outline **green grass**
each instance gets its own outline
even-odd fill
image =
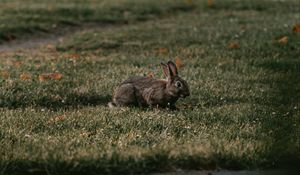
[[[170,13],[162,19],[157,18],[126,25],[109,26],[76,33],[57,44],[56,49],[43,49],[6,52],[1,53],[0,70],[10,74],[9,78],[0,77],[0,139],[0,169],[2,173],[22,174],[26,173],[39,174],[43,173],[58,174],[81,174],[85,172],[92,174],[116,174],[165,171],[172,171],[179,169],[255,169],[296,167],[300,161],[300,76],[300,35],[292,32],[292,27],[300,21],[295,0],[289,0],[285,2],[255,1],[236,2],[227,0],[216,4],[212,7],[206,7],[204,2],[197,2],[193,11]],[[110,100],[113,90],[119,82],[133,75],[146,75],[152,71],[158,79],[163,77],[158,63],[179,57],[186,65],[179,69],[179,73],[190,85],[191,97],[178,102],[179,111],[171,111],[164,109],[149,109],[129,108],[110,110],[106,105]],[[39,74],[57,72],[63,74],[63,79],[39,82],[38,78]],[[276,41],[283,36],[289,36],[289,42],[284,46]],[[28,72],[32,77],[26,81],[19,79],[20,73]],[[239,48],[230,50],[227,43],[238,42]]]
[[[50,33],[56,33],[63,29],[66,34],[71,28],[82,26],[85,24],[95,24],[99,25],[108,24],[122,24],[131,23],[137,21],[142,21],[171,13],[190,10],[194,8],[194,4],[188,4],[187,2],[180,0],[166,0],[162,2],[158,0],[148,1],[150,0],[141,0],[137,1],[133,0],[120,1],[116,0],[82,0],[70,1],[64,0],[56,1],[38,0],[40,1],[30,0],[25,2],[18,0],[14,0],[10,1],[4,1],[0,2],[0,43],[17,39],[24,38],[26,39],[35,35],[40,36],[44,36]]]

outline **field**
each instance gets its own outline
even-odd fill
[[[120,1],[114,0],[72,1],[62,0],[58,2],[29,0],[25,5],[20,5],[21,0],[2,0],[0,5],[0,49],[8,43],[21,42],[25,45],[37,38],[55,37],[52,42],[26,49],[18,48],[0,51],[0,174],[131,174],[161,172],[170,172],[180,170],[218,170],[222,169],[241,170],[297,168],[300,161],[300,34],[292,28],[300,22],[300,8],[298,0],[273,1],[261,0],[250,0],[238,1],[232,0],[214,1],[210,4],[203,0],[167,0],[162,2],[157,0],[128,0]],[[115,88],[122,80],[135,75],[153,76],[157,78],[164,78],[160,65],[160,61],[176,60],[179,70],[179,74],[190,84],[191,96],[177,102],[178,111],[156,108],[133,108],[109,109],[107,105]]]

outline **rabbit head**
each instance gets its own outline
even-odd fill
[[[184,98],[190,95],[189,87],[186,81],[182,79],[182,78],[178,76],[178,71],[175,63],[169,60],[167,64],[163,63],[161,63],[163,70],[164,74],[167,78],[167,80],[166,89],[168,94],[174,97],[183,98]]]

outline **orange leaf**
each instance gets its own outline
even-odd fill
[[[65,120],[66,119],[66,115],[62,115],[54,117],[47,121],[49,122],[46,123],[50,124]]]
[[[240,47],[239,46],[237,42],[231,42],[228,44],[228,48],[232,49],[236,49]]]
[[[83,132],[79,135],[85,137],[89,137],[94,134],[91,132]]]
[[[46,81],[48,78],[45,74],[41,74],[41,76],[40,74],[38,78],[40,82]]]
[[[191,103],[185,103],[178,106],[180,109],[193,109],[194,107],[195,106]]]
[[[13,64],[15,67],[19,67],[24,63],[21,61],[14,61]]]
[[[24,80],[28,80],[31,79],[31,75],[28,73],[23,73],[20,75],[20,79],[26,81]]]
[[[52,80],[50,79],[54,80],[58,80],[62,79],[63,75],[59,73],[51,73],[49,74],[43,74],[39,75],[38,79],[39,79],[40,82],[45,82],[43,81]]]
[[[175,59],[175,63],[178,68],[180,68],[184,66],[184,64],[182,60],[178,57]]]
[[[300,24],[295,25],[292,30],[292,31],[296,33],[299,32],[300,32]]]
[[[2,77],[6,79],[9,78],[10,75],[9,72],[5,71],[1,71],[0,73],[0,77]]]
[[[214,4],[214,0],[208,0],[207,2],[209,7],[213,6]]]
[[[283,37],[278,40],[278,41],[280,44],[285,45],[288,43],[288,37],[286,36]]]
[[[187,4],[191,5],[192,3],[193,5],[193,0],[187,0]]]
[[[240,28],[242,30],[246,30],[247,29],[247,25],[241,25]]]
[[[154,78],[154,73],[153,72],[149,72],[147,76],[147,77]]]
[[[169,50],[166,48],[159,48],[155,51],[159,54],[166,55],[169,53]]]
[[[44,47],[47,47],[45,48],[51,50],[55,49],[55,46],[52,44],[48,44]]]
[[[72,54],[68,54],[63,57],[68,58],[75,59],[80,57],[80,55],[75,53],[74,53]]]
[[[58,80],[62,79],[63,75],[62,77],[62,74],[58,73],[51,73],[53,74],[49,74],[49,77],[52,79]]]

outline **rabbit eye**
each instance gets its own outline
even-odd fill
[[[180,81],[177,81],[175,85],[175,86],[179,88],[183,86],[182,85]]]

